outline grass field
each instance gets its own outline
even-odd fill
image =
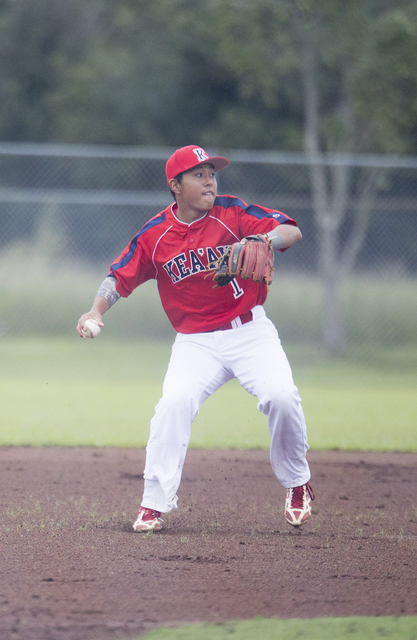
[[[0,440],[1,445],[61,445],[142,447],[146,445],[150,420],[161,392],[163,378],[170,354],[170,341],[118,341],[103,334],[95,341],[81,341],[74,332],[74,338],[9,338],[0,340],[1,384],[0,396],[2,406]],[[416,392],[417,350],[403,349],[354,353],[347,359],[328,359],[318,350],[287,347],[307,419],[310,445],[315,449],[345,449],[417,451],[417,396]],[[206,402],[193,426],[191,446],[201,448],[269,448],[269,437],[265,417],[256,410],[256,400],[241,389],[233,380]]]
[[[380,638],[398,640],[411,640],[417,637],[417,617],[391,618],[393,617],[373,618],[356,617],[358,618],[330,618],[307,620],[286,620],[258,619],[250,621],[231,622],[223,624],[202,624],[174,629],[157,629],[140,637],[144,640],[226,640],[232,637],[241,640],[252,640],[260,638],[267,640],[373,640]]]
[[[14,256],[18,266],[10,281],[2,284],[2,308],[0,316],[0,397],[2,404],[0,444],[27,445],[145,446],[151,417],[158,400],[174,334],[164,314],[153,282],[142,285],[139,293],[118,303],[105,318],[106,327],[98,341],[80,341],[74,330],[78,316],[89,307],[102,275],[63,266],[51,280],[46,269],[30,267],[27,252],[22,250],[19,254],[5,255],[4,260]],[[310,446],[316,448],[417,451],[416,419],[417,415],[417,337],[415,321],[417,310],[417,289],[414,278],[354,277],[342,286],[347,335],[351,349],[346,359],[328,359],[318,347],[293,347],[302,340],[311,345],[320,345],[322,316],[321,287],[316,277],[305,274],[279,274],[269,294],[266,306],[268,314],[278,326],[293,368],[295,381],[300,391],[307,420]],[[269,448],[269,436],[265,419],[256,409],[256,401],[232,381],[206,402],[193,426],[191,446],[205,448]]]

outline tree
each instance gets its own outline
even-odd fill
[[[352,267],[365,238],[374,197],[378,188],[380,173],[375,170],[370,171],[358,190],[352,230],[343,250],[339,248],[340,229],[352,208],[350,197],[352,167],[342,161],[328,168],[320,160],[320,152],[329,150],[338,152],[387,151],[404,148],[405,142],[401,132],[406,114],[399,109],[398,82],[395,88],[387,86],[386,74],[381,74],[381,61],[393,57],[403,61],[403,72],[415,90],[410,94],[415,96],[417,75],[412,72],[411,60],[401,54],[416,48],[417,41],[398,5],[389,11],[378,3],[361,4],[347,1],[342,4],[334,3],[294,3],[295,23],[300,45],[303,51],[303,73],[305,124],[304,146],[311,163],[312,197],[317,228],[320,268],[324,293],[324,316],[323,337],[325,346],[332,351],[343,351],[346,343],[340,297],[340,280]],[[323,89],[323,74],[337,76],[338,82],[332,84],[332,101]],[[404,37],[412,37],[404,49]],[[381,138],[378,134],[382,124],[384,134]],[[382,110],[380,95],[385,97]],[[375,118],[375,112],[380,112],[380,118]],[[414,113],[417,104],[414,97]],[[392,64],[387,67],[392,71]]]
[[[322,153],[401,152],[412,149],[412,140],[416,141],[417,90],[417,76],[414,63],[417,43],[416,32],[416,10],[411,0],[393,3],[374,0],[359,3],[355,0],[261,0],[257,3],[232,1],[221,4],[210,3],[208,11],[217,11],[218,53],[236,76],[240,100],[260,101],[275,111],[277,123],[281,124],[280,109],[285,101],[288,110],[298,114],[301,108],[303,116],[292,121],[301,125],[300,141],[311,164],[311,190],[318,240],[319,272],[323,281],[324,301],[323,341],[328,350],[344,351],[345,339],[340,294],[340,280],[352,267],[365,238],[374,196],[378,188],[380,174],[371,170],[356,189],[352,231],[342,251],[339,246],[340,230],[352,208],[352,168],[340,158],[328,167]]]

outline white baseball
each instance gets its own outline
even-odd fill
[[[89,318],[85,320],[83,332],[87,339],[88,338],[94,338],[98,336],[100,334],[101,328],[95,320],[91,318]]]

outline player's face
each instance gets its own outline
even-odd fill
[[[210,164],[203,164],[183,173],[180,188],[180,192],[178,202],[180,207],[180,201],[183,206],[202,212],[209,210],[213,207],[215,198],[217,194],[217,183],[213,166]]]

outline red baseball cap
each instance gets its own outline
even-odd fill
[[[203,163],[209,163],[213,165],[215,173],[216,172],[226,167],[230,164],[226,158],[217,156],[210,157],[201,147],[194,145],[190,145],[178,149],[168,160],[166,164],[166,174],[168,185],[170,180],[176,178],[179,174]]]

